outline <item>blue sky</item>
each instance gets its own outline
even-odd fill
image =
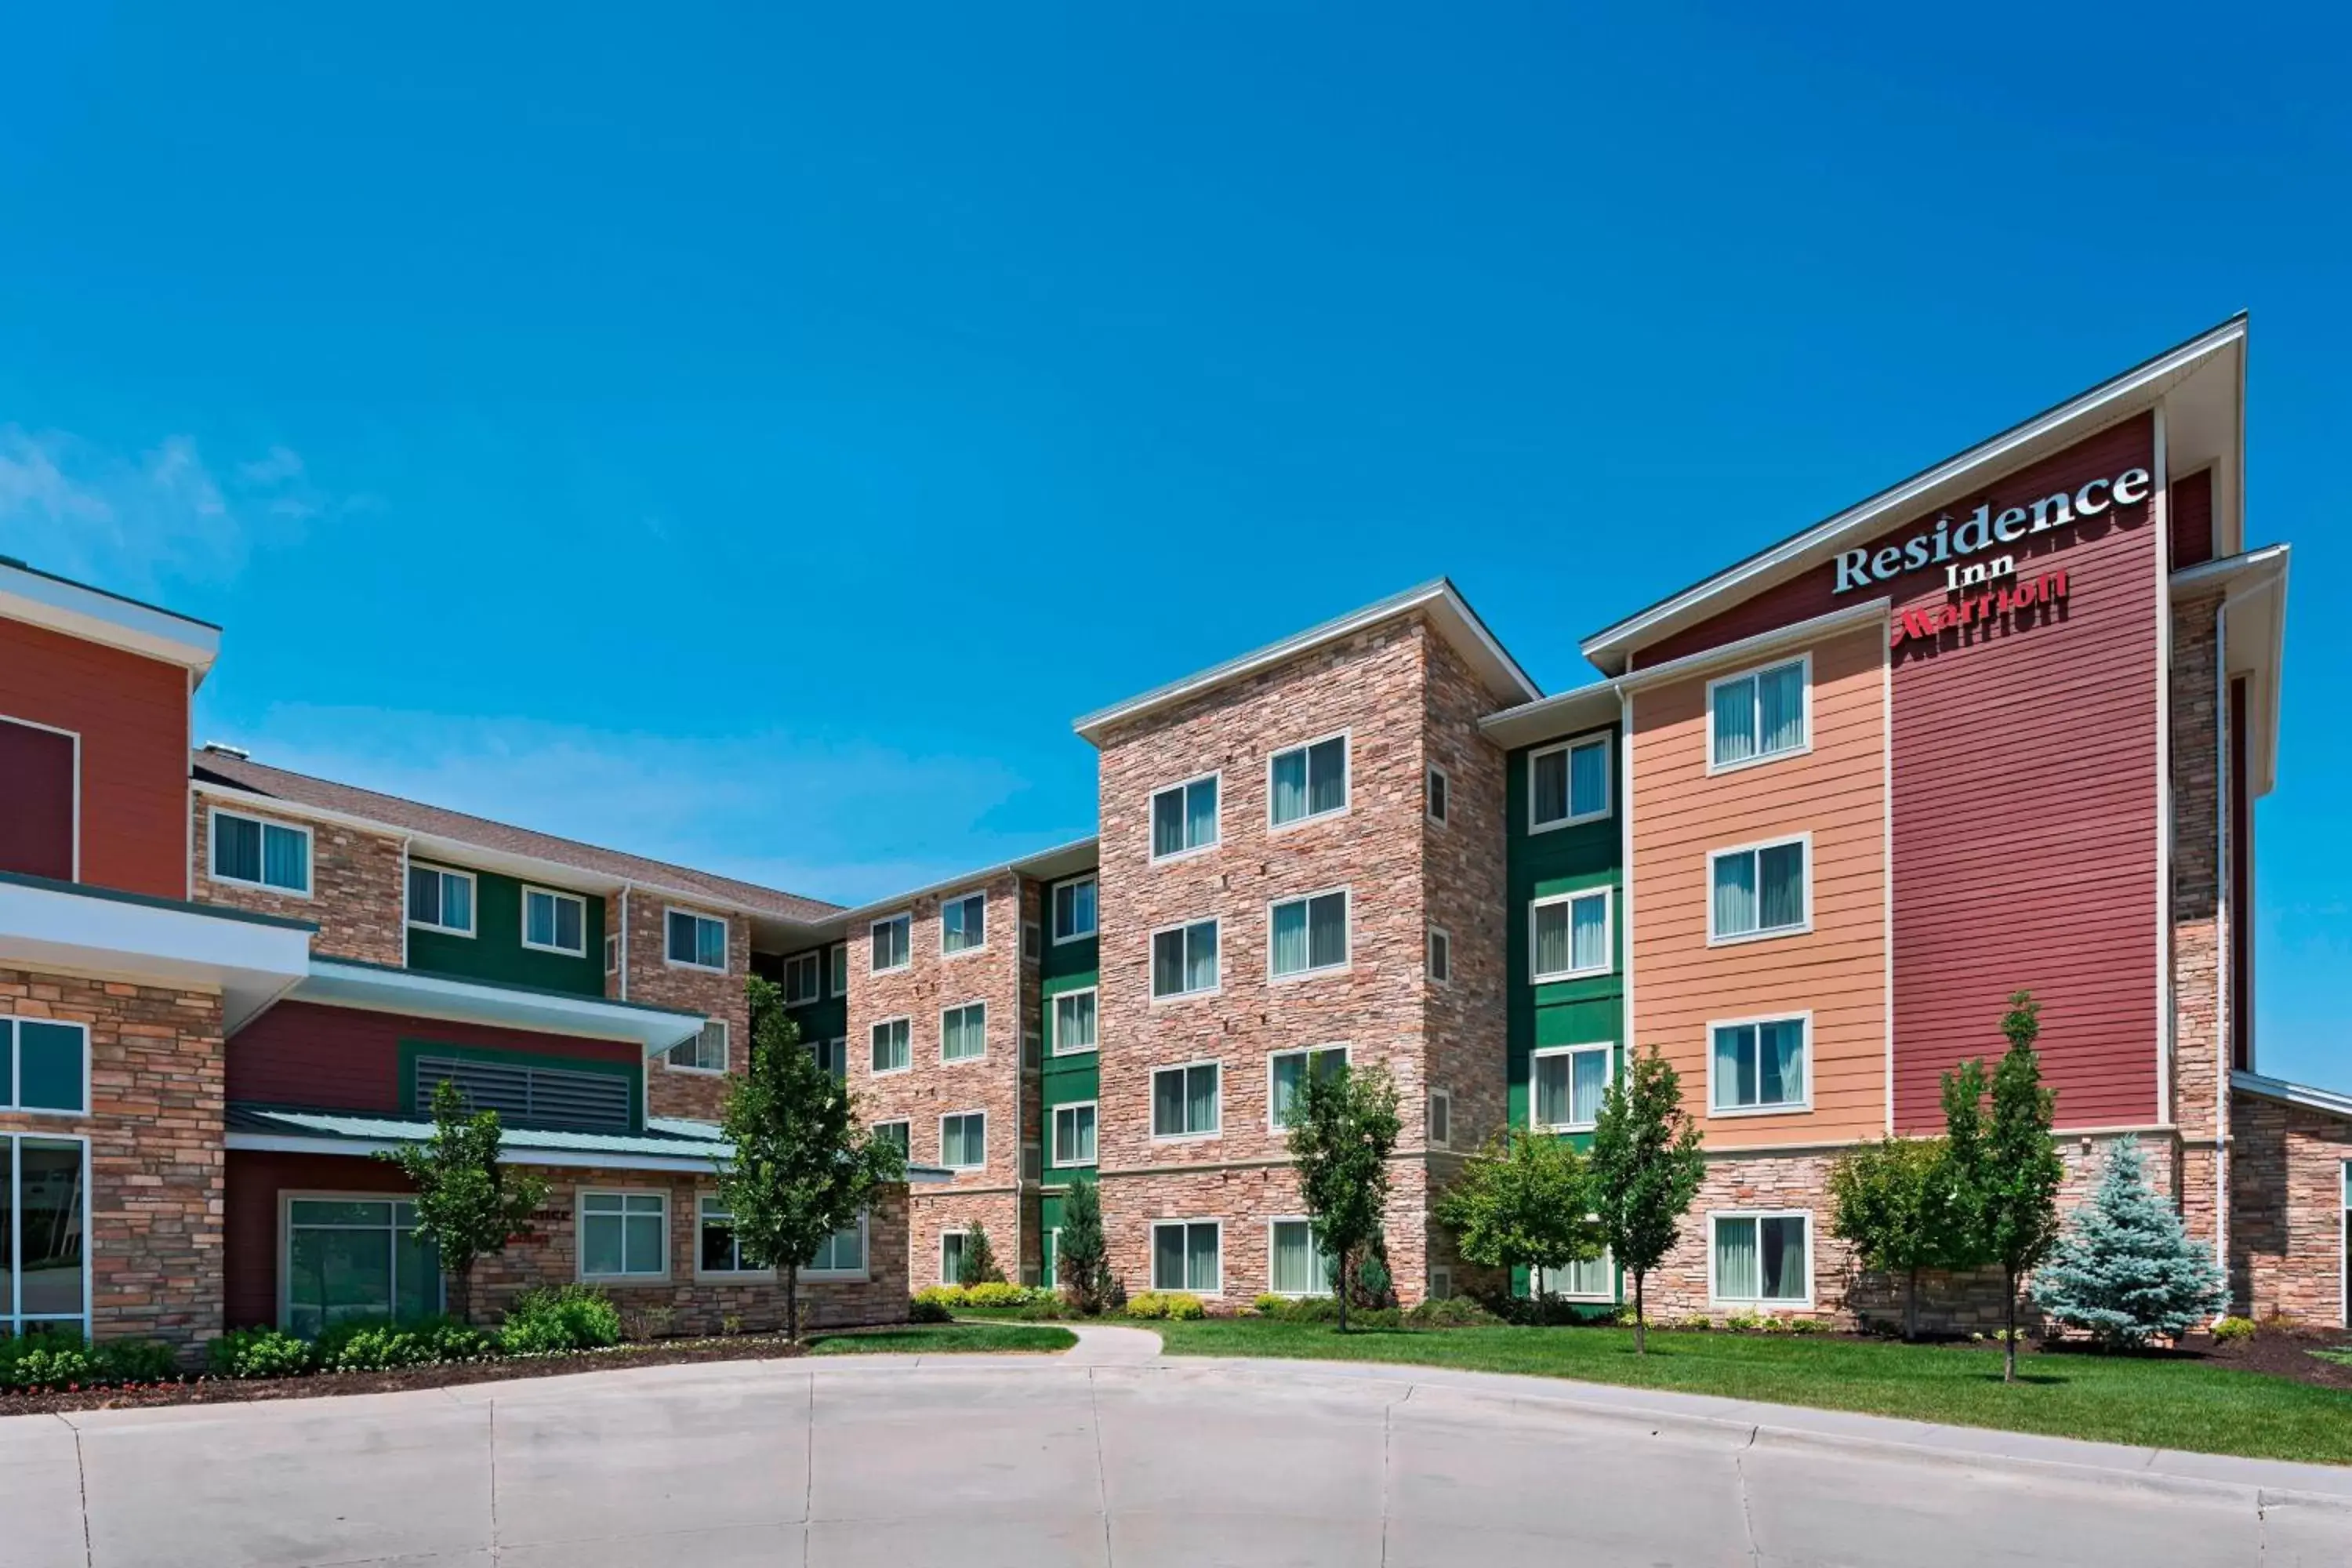
[[[2352,153],[2341,15],[1980,5],[1957,28],[1944,14],[1654,5],[1613,20],[1549,6],[745,7],[521,7],[60,6],[16,18],[0,114],[0,551],[170,604],[229,628],[198,728],[291,765],[839,899],[865,897],[1091,830],[1094,771],[1072,716],[1441,572],[1451,574],[1547,689],[1586,679],[1579,636],[2245,306],[2254,312],[2249,424],[2252,537],[2296,542],[2281,789],[2260,808],[2261,1015],[2265,1067],[2352,1088],[2332,982],[2352,957],[2352,897],[2330,874],[2352,749],[2322,718],[2352,662],[2326,628],[2349,572],[2336,517],[2347,410],[2345,246]]]

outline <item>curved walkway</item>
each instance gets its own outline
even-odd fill
[[[0,1561],[15,1568],[123,1568],[172,1563],[486,1565],[522,1568],[776,1564],[1380,1564],[1903,1563],[2102,1565],[2339,1563],[2352,1559],[2352,1471],[2207,1458],[1945,1429],[1525,1378],[1396,1366],[1129,1357],[1144,1331],[1101,1327],[1066,1356],[851,1356],[645,1368],[414,1393],[0,1419]]]

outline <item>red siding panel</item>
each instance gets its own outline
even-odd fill
[[[0,871],[70,880],[75,873],[76,804],[76,741],[72,736],[0,719]]]
[[[2170,488],[2170,511],[2168,522],[2173,571],[2211,560],[2215,552],[2212,506],[2212,472],[2209,468],[2177,480]]]
[[[411,1186],[398,1168],[373,1158],[243,1151],[226,1153],[224,1257],[226,1328],[275,1324],[278,1316],[278,1210],[280,1192],[407,1192]]]
[[[629,1043],[572,1037],[303,1003],[279,1003],[230,1039],[227,1048],[227,1098],[233,1101],[372,1111],[398,1111],[404,1107],[399,1076],[399,1043],[409,1039],[555,1057],[628,1063],[641,1061],[639,1049]]]

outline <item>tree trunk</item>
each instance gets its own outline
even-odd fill
[[[472,1259],[452,1267],[447,1273],[452,1285],[451,1295],[455,1315],[461,1323],[471,1324],[471,1279]]]
[[[787,1263],[785,1269],[786,1299],[786,1336],[789,1342],[797,1342],[800,1337],[797,1296],[798,1264]]]
[[[1646,1355],[1645,1270],[1638,1270],[1633,1273],[1635,1316],[1635,1337],[1637,1355]]]
[[[2004,1383],[2012,1384],[2016,1380],[2017,1329],[2017,1288],[2015,1269],[2004,1267],[2006,1327]]]
[[[1348,1307],[1352,1280],[1349,1265],[1349,1252],[1344,1248],[1340,1254],[1337,1278],[1339,1310],[1339,1329],[1341,1333],[1348,1332]]]
[[[1903,1337],[1906,1342],[1916,1342],[1917,1332],[1917,1300],[1919,1268],[1916,1262],[1908,1268],[1905,1300]]]

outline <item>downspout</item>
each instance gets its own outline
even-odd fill
[[[409,925],[405,911],[407,902],[413,835],[403,835],[400,845],[400,876],[396,897],[399,900],[400,963],[404,971],[410,967]]]
[[[2215,609],[2217,899],[2215,954],[2217,991],[2215,1053],[2216,1075],[2214,1142],[2215,1224],[2214,1254],[2227,1289],[2228,1270],[2231,1050],[2233,1035],[2232,954],[2238,936],[2233,921],[2233,734],[2231,713],[2227,625],[2230,595],[2226,591]],[[2225,1315],[2231,1304],[2226,1293],[2221,1310]]]
[[[618,1000],[628,1001],[630,904],[631,883],[625,880],[621,889],[619,903],[618,983],[619,992]]]

